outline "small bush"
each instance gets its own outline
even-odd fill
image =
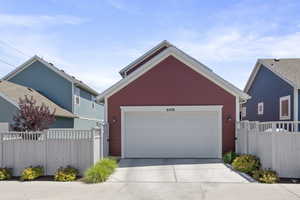
[[[11,179],[12,175],[10,174],[12,174],[10,169],[6,168],[0,168],[0,180],[6,180]]]
[[[98,162],[94,165],[90,167],[90,168],[86,170],[84,178],[84,181],[88,183],[97,183],[106,181],[110,175],[114,172],[115,168],[118,167],[117,162],[116,160],[108,158],[107,158]]]
[[[105,158],[97,163],[100,165],[102,165],[106,167],[110,170],[111,173],[115,172],[114,171],[118,166],[117,161],[115,159],[109,158]]]
[[[21,181],[32,180],[36,179],[41,176],[43,176],[44,172],[43,167],[41,166],[37,166],[35,167],[29,167],[23,170],[23,171],[20,178]]]
[[[56,172],[54,176],[54,180],[57,181],[67,182],[68,181],[72,181],[76,180],[77,177],[79,173],[78,170],[70,166],[65,167],[67,168],[60,167]]]
[[[237,156],[238,155],[234,152],[231,151],[226,153],[223,155],[223,161],[226,163],[231,164],[233,161]]]
[[[276,172],[275,171],[267,170],[255,170],[253,173],[253,178],[262,183],[269,183],[269,184],[273,183],[277,183],[279,179],[279,177],[278,177]]]
[[[252,155],[241,155],[234,159],[234,162],[233,160],[232,165],[234,169],[245,173],[250,174],[255,170],[258,170],[260,167],[260,162],[258,158]]]

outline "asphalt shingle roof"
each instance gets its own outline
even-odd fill
[[[9,81],[0,80],[0,93],[2,93],[5,97],[18,104],[20,98],[24,99],[25,95],[27,95],[30,99],[31,95],[37,102],[37,105],[42,105],[43,103],[48,106],[51,111],[56,110],[55,115],[56,116],[60,117],[75,118],[76,116],[67,110],[61,107],[54,103],[46,97],[42,95],[34,89],[23,86],[13,83]]]
[[[282,59],[259,59],[260,63],[263,64],[263,65],[281,76],[286,79],[299,88],[300,88],[300,58],[286,58]]]

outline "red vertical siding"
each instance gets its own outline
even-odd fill
[[[153,68],[113,95],[108,98],[108,121],[110,125],[110,151],[111,155],[121,155],[121,113],[120,106],[152,106],[175,105],[223,105],[223,111],[222,115],[223,125],[223,152],[234,150],[235,125],[235,97],[203,76],[193,70],[172,56],[169,56]],[[232,120],[231,121],[227,121],[228,116],[231,116]]]

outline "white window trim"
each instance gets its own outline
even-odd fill
[[[247,108],[246,107],[242,107],[241,111],[242,109],[241,114],[242,118],[246,117],[247,115]]]
[[[79,88],[75,87],[74,90],[74,104],[76,105],[80,105],[80,90]],[[79,95],[77,95],[75,91],[77,88],[79,91]],[[78,103],[76,102],[76,98],[78,98],[79,99]]]
[[[291,119],[291,97],[290,95],[288,96],[281,97],[280,96],[279,107],[280,111],[279,109],[280,120],[287,120]],[[281,102],[286,100],[287,100],[288,100],[288,116],[282,116],[282,109],[281,109],[282,107]]]
[[[259,102],[257,105],[257,114],[259,115],[263,115],[264,113],[264,103],[263,102]],[[261,105],[262,108],[260,112],[260,109],[259,109]]]
[[[74,104],[76,105],[80,105],[80,100],[80,96],[76,95],[74,95]],[[78,103],[76,102],[76,98],[78,98],[79,99]]]
[[[91,97],[92,105],[92,109],[95,109],[96,105],[95,102],[96,104],[96,97],[92,96]]]

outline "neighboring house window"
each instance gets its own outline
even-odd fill
[[[80,104],[80,89],[76,87],[75,86],[74,92],[74,96],[75,104],[78,105]]]
[[[92,107],[94,110],[95,107],[96,97],[92,95],[91,97],[92,103]]]
[[[261,103],[258,103],[257,110],[258,108],[257,112],[258,110],[258,115],[263,115],[264,111],[264,106],[263,102],[259,102]]]
[[[242,114],[241,112],[242,118],[245,117],[246,117],[246,107],[242,107]]]
[[[283,96],[285,97],[280,97],[280,120],[286,120],[290,119],[291,115],[290,108],[290,96]]]

